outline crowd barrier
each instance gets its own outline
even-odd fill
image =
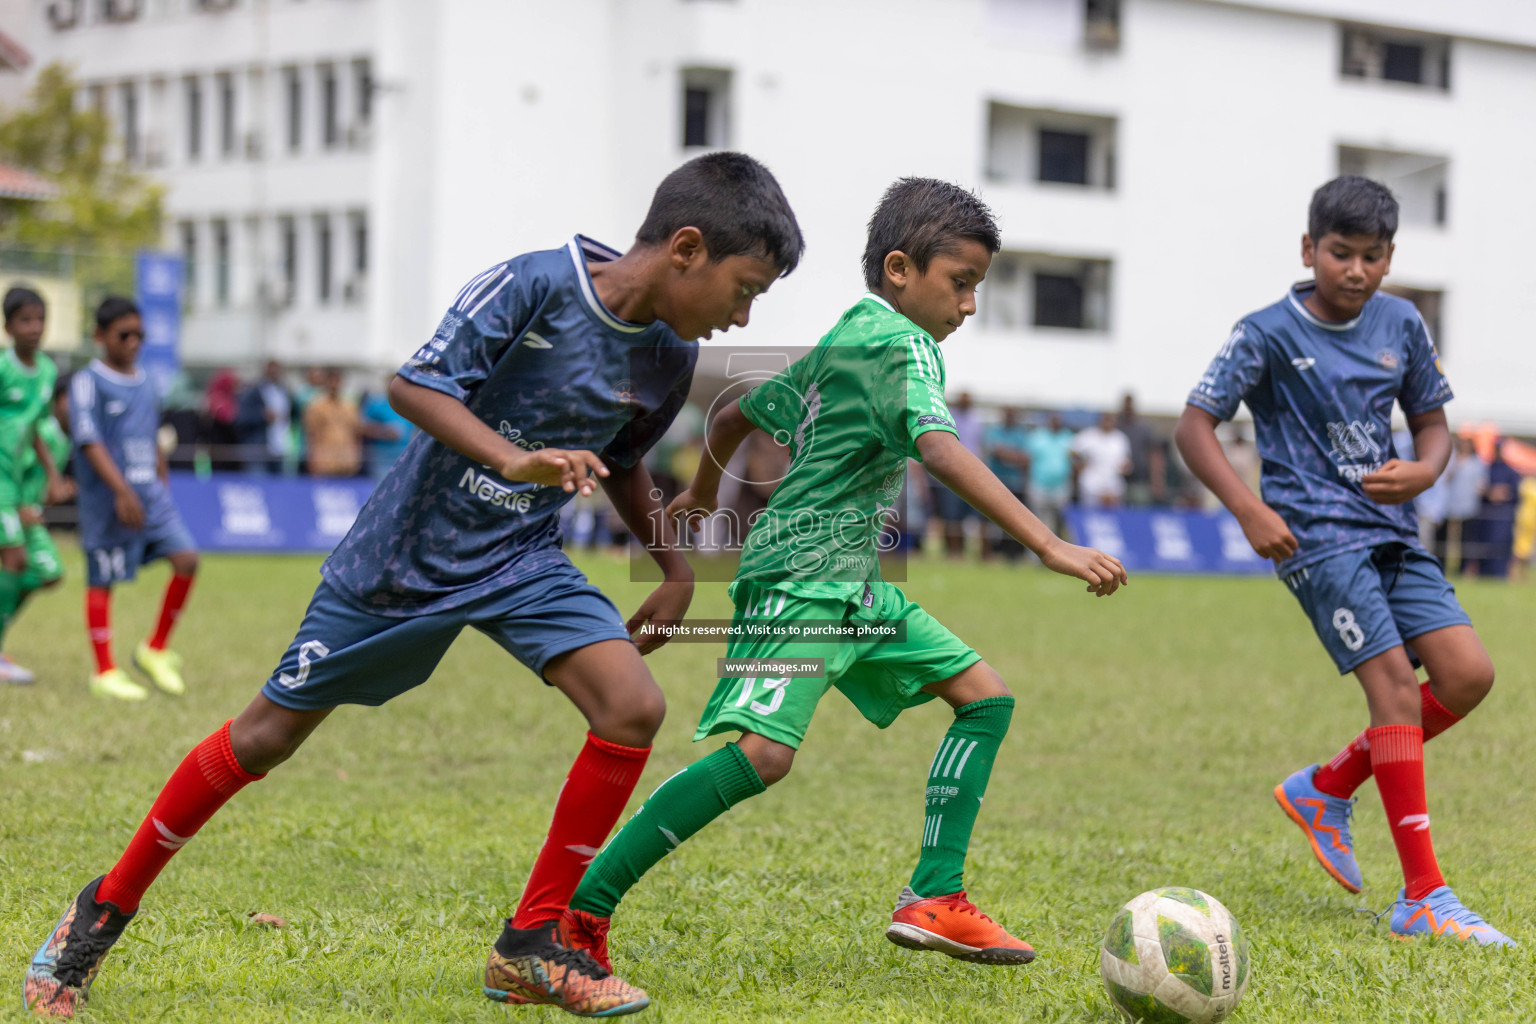
[[[232,552],[330,552],[347,533],[375,483],[365,478],[320,478],[265,476],[216,473],[205,479],[191,473],[171,473],[171,490],[179,509],[200,550]]]
[[[1236,520],[1229,513],[1167,508],[1097,508],[1074,506],[1065,510],[1066,522],[1078,543],[1098,548],[1119,558],[1128,570],[1179,573],[1225,574],[1272,574],[1274,563],[1255,554]]]

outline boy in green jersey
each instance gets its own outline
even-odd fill
[[[715,511],[722,468],[749,433],[759,428],[791,448],[791,467],[747,537],[731,594],[736,609],[726,661],[824,661],[822,677],[726,677],[719,681],[694,738],[739,731],[740,737],[666,781],[592,862],[562,921],[563,938],[606,963],[608,921],[621,898],[649,868],[715,817],[786,776],[820,698],[835,686],[874,724],[884,729],[906,708],[940,697],[954,709],[954,721],[926,772],[926,814],[916,871],[898,899],[886,936],[896,944],[986,964],[1027,964],[1035,952],[978,910],[965,894],[961,876],[971,833],[1015,701],[999,676],[977,653],[880,575],[878,554],[891,547],[890,525],[909,457],[1035,553],[1052,570],[1087,581],[1089,593],[1108,596],[1127,580],[1121,563],[1100,551],[1067,544],[1049,531],[958,439],[944,398],[946,373],[936,345],[975,312],[975,292],[1001,242],[991,212],[972,192],[944,182],[908,177],[890,187],[870,223],[864,267],[869,290],[807,356],[717,414],[693,485],[674,500],[667,513],[694,516]],[[831,632],[826,642],[785,641],[791,625]]]
[[[12,347],[0,354],[0,642],[24,600],[35,590],[55,583],[62,574],[58,553],[41,522],[38,506],[50,497],[59,498],[63,483],[57,472],[55,455],[39,431],[39,425],[51,418],[57,370],[51,359],[38,351],[46,323],[46,307],[40,295],[27,287],[12,287],[0,303]],[[29,684],[36,680],[34,674],[0,653],[0,683]]]

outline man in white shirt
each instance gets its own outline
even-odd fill
[[[1114,414],[1107,412],[1101,415],[1098,425],[1081,431],[1073,441],[1072,452],[1078,467],[1079,502],[1089,506],[1110,507],[1121,504],[1125,493],[1126,477],[1131,468],[1129,439],[1117,428]]]

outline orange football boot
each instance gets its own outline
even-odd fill
[[[1015,938],[968,900],[965,892],[930,898],[919,897],[910,887],[904,887],[892,915],[892,922],[885,934],[890,941],[909,949],[934,950],[964,961],[997,966],[1027,964],[1035,958],[1035,951],[1027,944]]]

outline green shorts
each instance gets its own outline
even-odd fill
[[[982,659],[978,654],[892,584],[879,582],[867,585],[861,598],[837,599],[800,597],[762,585],[743,583],[736,585],[733,625],[740,627],[753,622],[789,623],[798,620],[858,624],[905,623],[905,637],[900,640],[831,640],[811,642],[746,637],[728,643],[726,659],[824,660],[825,675],[819,678],[721,678],[705,710],[694,737],[695,741],[720,732],[749,731],[798,749],[819,701],[831,686],[839,689],[870,722],[886,729],[904,710],[934,699],[922,687],[954,676]]]
[[[27,567],[25,575],[35,580],[38,585],[50,583],[63,576],[63,568],[58,549],[47,527],[41,523],[37,523],[23,527],[24,540],[27,556]]]
[[[13,504],[0,504],[0,548],[22,547],[25,543],[25,531],[19,513],[19,507]]]

